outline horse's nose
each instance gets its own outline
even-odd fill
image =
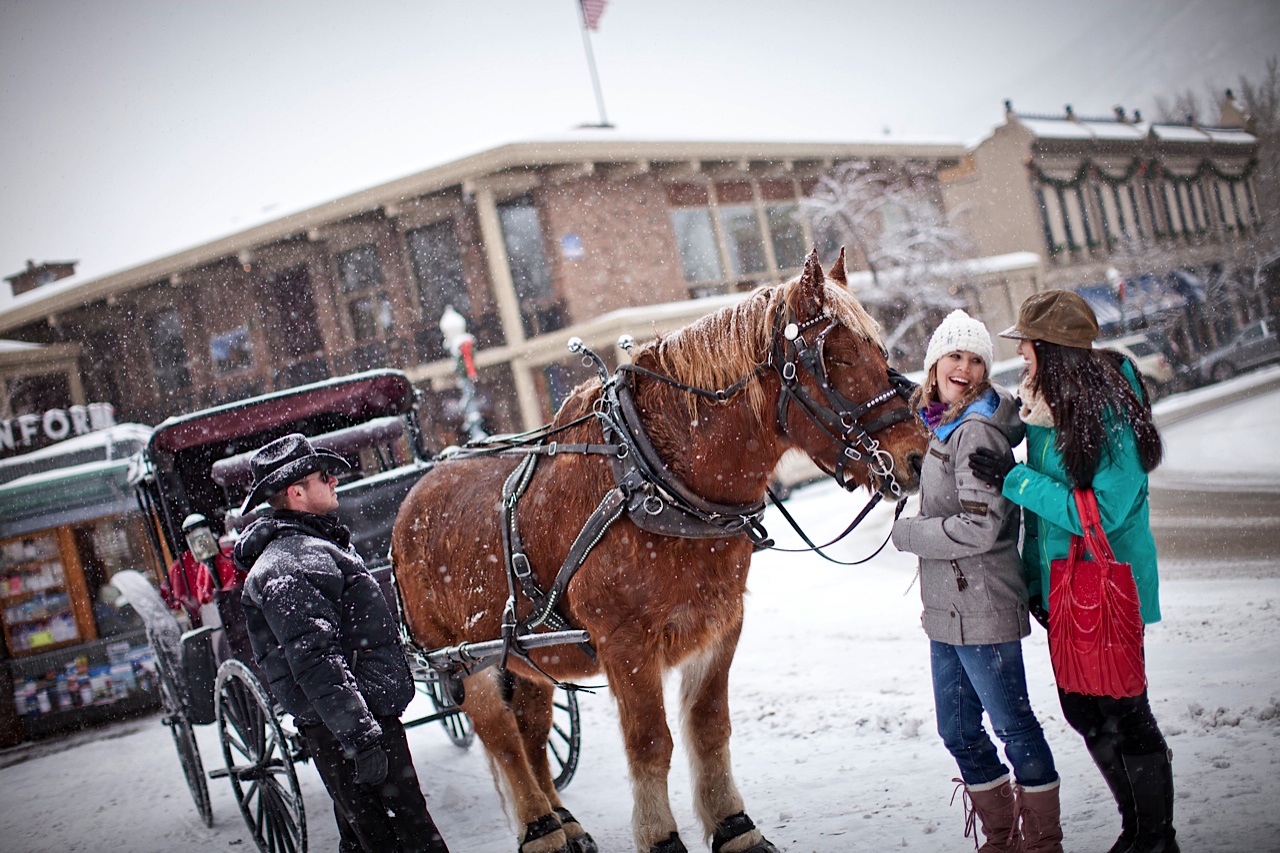
[[[909,470],[913,476],[914,481],[918,483],[922,471],[923,453],[916,451],[907,454],[906,461]]]

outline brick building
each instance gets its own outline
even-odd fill
[[[795,275],[815,237],[800,203],[819,175],[841,162],[855,160],[887,168],[904,165],[931,175],[958,165],[965,151],[956,144],[631,142],[576,140],[517,144],[492,149],[113,274],[89,280],[69,279],[43,284],[15,297],[0,315],[0,337],[55,347],[63,355],[79,346],[78,377],[61,367],[8,388],[11,413],[95,400],[114,404],[117,420],[150,423],[192,409],[376,366],[403,368],[428,392],[428,415],[448,422],[453,365],[437,324],[447,304],[463,314],[476,337],[491,430],[511,430],[543,423],[566,387],[586,377],[580,370],[565,371],[564,332],[591,327],[602,334],[610,316],[642,306],[690,303],[662,316],[677,326],[710,309],[716,297]],[[640,337],[662,318],[637,319],[630,331]]]
[[[1246,119],[1228,92],[1218,126],[1150,122],[1117,108],[1113,117],[1089,118],[1075,115],[1071,108],[1056,116],[1017,113],[1007,101],[1005,123],[971,150],[957,166],[940,172],[944,201],[976,242],[978,254],[991,255],[1021,251],[1036,252],[1044,258],[1045,287],[1081,289],[1113,334],[1128,307],[1124,325],[1130,328],[1158,320],[1174,325],[1193,349],[1211,345],[1218,332],[1211,309],[1237,314],[1236,323],[1264,309],[1253,282],[1233,289],[1230,276],[1252,263],[1266,222],[1257,196],[1258,139],[1246,129]],[[1147,317],[1147,303],[1166,306],[1160,319]],[[1204,290],[1221,286],[1221,303]],[[1130,282],[1121,305],[1119,281]],[[1172,303],[1186,310],[1168,313]]]

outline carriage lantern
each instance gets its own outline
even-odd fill
[[[204,515],[195,513],[187,516],[182,525],[186,541],[193,557],[198,561],[203,563],[211,561],[219,552],[217,541]]]

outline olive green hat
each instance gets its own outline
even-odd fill
[[[1063,290],[1051,290],[1034,294],[1025,300],[1019,310],[1018,321],[1014,326],[1000,333],[1001,337],[1016,339],[1041,340],[1064,346],[1089,349],[1099,334],[1099,327],[1095,313],[1081,296],[1075,292]]]

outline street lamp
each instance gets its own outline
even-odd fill
[[[1120,331],[1122,336],[1127,333],[1127,328],[1125,304],[1125,282],[1119,271],[1114,267],[1108,267],[1105,273],[1107,281],[1116,294],[1120,312]]]
[[[474,336],[467,332],[465,318],[450,305],[446,305],[438,323],[446,347],[455,359],[455,370],[458,375],[458,384],[462,392],[459,403],[464,413],[463,429],[467,434],[470,441],[479,441],[489,436],[483,428],[483,418],[476,399],[476,382],[478,375],[474,360]]]

